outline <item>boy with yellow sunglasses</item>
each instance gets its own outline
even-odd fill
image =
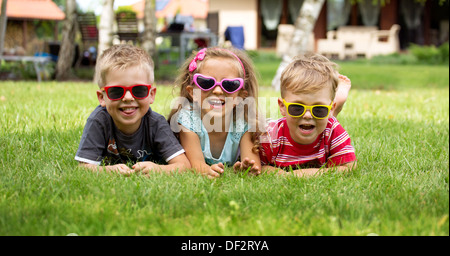
[[[333,168],[338,171],[348,171],[356,166],[356,156],[348,134],[339,123],[335,116],[344,103],[340,103],[337,110],[335,99],[339,81],[347,87],[347,92],[350,87],[350,80],[344,76],[338,74],[335,68],[335,64],[319,54],[296,57],[285,69],[281,77],[281,96],[278,100],[280,111],[284,117],[269,123],[266,135],[261,138],[260,154],[261,162],[263,166],[262,170],[266,172],[276,172],[283,175],[292,174],[300,177],[311,176],[327,171]],[[291,168],[293,172],[287,172]]]

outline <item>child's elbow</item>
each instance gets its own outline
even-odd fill
[[[356,160],[354,161],[350,163],[349,162],[349,167],[352,169],[356,169],[357,167],[357,161]]]
[[[174,163],[179,170],[186,170],[191,168],[191,164],[189,160],[188,160],[186,156],[182,156],[182,157],[179,158],[181,159],[176,159],[178,160]]]
[[[357,162],[356,160],[351,162],[350,162],[343,165],[344,169],[346,172],[350,172],[357,168]]]

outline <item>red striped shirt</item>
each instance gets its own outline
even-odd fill
[[[356,161],[355,151],[348,134],[335,117],[329,117],[327,126],[323,133],[312,143],[308,145],[302,145],[297,143],[291,138],[288,127],[286,122],[286,118],[283,118],[269,122],[267,130],[267,134],[261,137],[260,157],[263,165],[273,165],[282,168],[290,166],[295,167],[299,166],[305,168],[318,168],[326,164],[326,168],[354,161]]]

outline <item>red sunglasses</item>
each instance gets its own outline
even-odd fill
[[[149,94],[150,90],[152,87],[151,83],[147,85],[145,84],[136,84],[138,85],[126,86],[117,85],[111,86],[106,86],[102,88],[101,89],[101,90],[106,92],[107,97],[111,100],[118,100],[122,99],[125,95],[126,91],[130,91],[132,95],[135,99],[142,99],[146,98]]]

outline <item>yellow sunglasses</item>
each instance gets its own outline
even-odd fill
[[[290,116],[295,118],[302,117],[306,112],[306,110],[309,110],[312,116],[317,119],[323,119],[327,118],[329,114],[332,107],[333,101],[332,101],[330,105],[314,105],[308,106],[303,104],[297,103],[290,103],[286,102],[283,98],[283,102],[286,107],[287,112]]]

